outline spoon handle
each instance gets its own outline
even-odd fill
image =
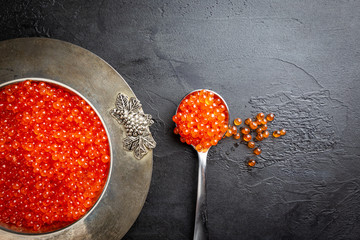
[[[208,233],[206,223],[207,225],[207,217],[206,194],[206,189],[205,185],[206,181],[206,171],[207,157],[208,151],[206,152],[198,152],[199,164],[198,179],[197,198],[195,218],[194,239],[195,240],[204,240],[208,239]]]

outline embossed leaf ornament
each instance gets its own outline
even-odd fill
[[[153,138],[148,127],[153,124],[153,121],[151,115],[142,113],[141,110],[141,104],[139,100],[133,97],[129,99],[125,94],[119,93],[116,100],[115,104],[116,108],[112,109],[110,113],[120,124],[124,125],[126,132],[127,137],[123,141],[123,145],[126,150],[134,152],[134,156],[138,159],[140,159],[147,154],[149,150],[156,147],[156,143]]]
[[[132,137],[134,136],[129,136],[124,139],[124,148],[129,151],[134,151],[134,154],[137,159],[141,159],[143,156],[147,154],[148,150],[148,149],[155,148],[156,144],[153,138],[149,133],[148,135],[144,136]]]

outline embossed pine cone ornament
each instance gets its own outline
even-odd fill
[[[151,149],[156,147],[156,143],[153,138],[148,127],[154,123],[152,119],[151,115],[142,113],[141,108],[141,104],[139,100],[133,97],[129,99],[125,94],[119,93],[116,100],[115,105],[117,107],[110,111],[110,113],[120,124],[124,125],[127,137],[123,141],[124,148],[129,151],[134,151],[134,154],[137,159],[141,159]]]

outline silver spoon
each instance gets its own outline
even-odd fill
[[[210,148],[209,148],[204,152],[197,151],[199,163],[198,178],[197,199],[195,217],[195,222],[194,233],[193,240],[204,240],[208,239],[208,231],[206,225],[207,221],[206,190],[206,172],[207,158],[208,152]],[[212,90],[204,89],[206,91],[212,92],[220,98],[223,102],[226,108],[225,114],[227,114],[226,119],[228,124],[230,116],[228,107],[224,99],[218,94]],[[188,94],[181,100],[180,105],[183,100],[192,93],[203,90],[199,89],[193,91]],[[178,107],[175,114],[177,114],[179,106]],[[195,149],[194,145],[191,146]]]

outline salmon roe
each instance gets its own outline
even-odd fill
[[[249,141],[247,145],[249,148],[254,148],[255,146],[255,142],[251,141]]]
[[[241,125],[242,121],[242,119],[241,118],[238,118],[234,119],[234,124],[237,126]]]
[[[197,151],[205,151],[213,145],[216,145],[226,132],[230,137],[233,133],[230,128],[228,132],[228,114],[226,105],[220,97],[212,91],[204,90],[199,90],[191,93],[182,100],[178,108],[176,115],[173,116],[173,120],[177,126],[181,141],[194,146]]]
[[[253,152],[255,155],[260,155],[262,151],[259,147],[258,147],[254,149]]]
[[[233,135],[234,139],[240,139],[241,138],[241,134],[239,133],[235,133],[237,134]]]
[[[277,130],[273,132],[273,137],[277,138],[281,136],[281,132],[278,130]]]
[[[281,129],[280,132],[281,137],[282,136],[286,134],[286,130],[285,129]]]
[[[25,230],[21,231],[40,232],[52,231],[66,226],[84,216],[98,199],[105,185],[110,166],[110,152],[108,138],[102,122],[89,104],[77,95],[57,85],[38,81],[27,80],[0,88],[0,224]]]
[[[268,129],[268,124],[274,120],[275,116],[272,112],[267,115],[263,114],[265,113],[260,112],[253,118],[249,118],[245,119],[244,124],[248,126],[241,127],[238,134],[236,125],[237,126],[241,125],[242,121],[241,118],[234,118],[234,126],[229,125],[229,129],[225,135],[225,137],[229,137],[233,135],[234,139],[241,139],[242,143],[247,145],[249,149],[253,149],[253,153],[256,155],[261,155],[262,151],[259,145],[261,141],[262,141],[270,136],[270,133]],[[280,129],[282,130],[277,130],[272,133],[273,137],[277,138],[286,135],[286,129]],[[248,166],[255,166],[256,162],[253,158],[248,161]]]
[[[252,167],[256,165],[256,161],[254,159],[250,159],[248,162],[248,166]]]
[[[273,113],[269,113],[266,117],[267,121],[269,121],[269,122],[274,120],[275,116]]]

